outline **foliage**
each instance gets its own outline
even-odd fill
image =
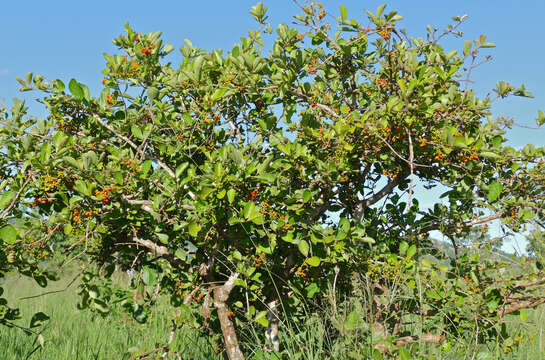
[[[499,269],[512,264],[459,254],[457,240],[473,227],[499,218],[505,228],[516,231],[533,218],[543,218],[544,149],[530,144],[519,150],[507,145],[505,134],[512,122],[489,112],[494,99],[510,96],[531,96],[523,86],[516,89],[506,82],[498,82],[495,98],[478,99],[469,87],[471,71],[478,67],[480,51],[494,46],[485,37],[465,43],[462,51],[445,51],[439,43],[444,35],[454,35],[464,17],[457,17],[443,34],[430,29],[425,39],[408,37],[396,24],[402,17],[382,6],[368,16],[370,27],[349,18],[343,6],[335,31],[325,21],[325,9],[313,2],[295,17],[300,30],[280,24],[268,55],[264,55],[262,37],[272,32],[261,4],[250,11],[260,25],[229,52],[200,50],[187,40],[180,49],[183,59],[177,68],[163,58],[175,48],[162,42],[159,32],[143,35],[126,25],[126,33],[113,41],[125,54],[107,55],[101,97],[92,96],[87,86],[72,78],[67,86],[59,79],[52,81],[31,73],[21,80],[22,90],[39,90],[50,115],[45,120],[28,117],[24,104],[16,99],[10,113],[3,112],[0,144],[5,155],[2,161],[2,252],[12,256],[12,262],[1,262],[42,279],[36,263],[50,253],[35,251],[35,244],[56,244],[69,260],[83,256],[98,267],[89,267],[80,290],[82,307],[107,315],[110,303],[121,301],[137,320],[144,322],[157,293],[168,293],[172,304],[180,309],[176,320],[215,333],[221,330],[230,359],[242,358],[234,328],[255,322],[271,330],[279,317],[303,317],[302,298],[319,307],[330,283],[342,297],[350,293],[358,273],[372,280],[371,288],[387,298],[388,279],[400,272],[410,280],[402,288],[407,300],[396,304],[378,302],[369,328],[379,339],[373,349],[381,353],[403,351],[405,343],[419,342],[439,324],[453,327],[453,331],[433,334],[433,342],[452,341],[470,331],[480,343],[506,336],[500,323],[503,316],[543,302],[527,285],[542,279],[541,269],[498,280]],[[456,255],[450,263],[428,260],[429,231],[438,230],[451,239]],[[139,272],[132,283],[145,294],[137,301],[128,290],[113,289],[107,280],[114,267]],[[413,191],[416,181],[445,190],[431,209],[421,207]],[[426,318],[426,326],[400,340],[404,319],[391,317],[400,308]]]

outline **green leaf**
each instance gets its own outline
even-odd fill
[[[212,95],[212,100],[215,101],[219,100],[226,93],[227,89],[225,88],[218,88]]]
[[[342,218],[339,222],[339,229],[346,233],[350,230],[350,223],[348,219],[344,218]]]
[[[166,44],[163,49],[164,54],[166,55],[173,51],[174,50],[174,46],[171,44]]]
[[[268,327],[269,323],[269,322],[267,318],[267,312],[268,311],[264,310],[255,315],[254,321],[260,324],[264,327]]]
[[[303,195],[303,202],[305,203],[309,201],[312,197],[312,193],[310,191],[306,190],[304,190]]]
[[[146,286],[151,286],[156,284],[157,277],[157,273],[155,268],[149,266],[145,266],[142,271],[142,280]]]
[[[47,142],[42,145],[40,155],[40,163],[44,165],[48,162],[52,151],[52,147],[50,143]]]
[[[9,206],[9,205],[13,200],[15,197],[17,193],[16,192],[12,190],[9,190],[3,193],[0,197],[0,209],[3,209]]]
[[[312,298],[315,294],[319,292],[320,290],[317,284],[313,282],[314,283],[309,284],[305,289],[307,298]]]
[[[50,317],[44,313],[42,312],[38,312],[33,315],[30,321],[30,323],[29,328],[33,328],[38,327],[42,325],[50,319]]]
[[[346,21],[347,15],[347,9],[344,5],[340,5],[341,21],[344,22]]]
[[[464,57],[468,55],[471,50],[471,41],[467,40],[464,43],[463,51],[463,55]]]
[[[464,136],[455,136],[453,140],[453,146],[457,148],[463,148],[467,147],[466,141]]]
[[[360,316],[359,312],[355,311],[350,312],[347,317],[345,322],[344,325],[347,330],[353,330],[356,326],[360,318]]]
[[[115,179],[117,184],[122,185],[123,185],[124,180],[123,175],[123,173],[119,171],[113,174],[114,179]]]
[[[65,85],[60,79],[56,79],[54,82],[59,92],[60,90],[61,92],[65,90]]]
[[[298,244],[299,251],[303,254],[303,256],[307,257],[309,252],[309,245],[307,241],[305,240],[301,240]]]
[[[42,334],[38,334],[37,339],[38,342],[41,348],[44,348],[45,344],[45,339],[43,335]]]
[[[159,90],[155,87],[152,87],[148,88],[148,96],[150,100],[155,100],[159,94]]]
[[[53,144],[55,148],[56,152],[59,152],[60,148],[61,149],[68,139],[68,138],[64,133],[59,131],[53,138]]]
[[[34,279],[38,285],[44,288],[47,286],[47,279],[43,274],[37,273],[33,273],[33,275],[32,275]]]
[[[221,162],[217,161],[214,167],[214,173],[216,177],[217,180],[221,180],[222,175],[223,177],[224,171]]]
[[[91,308],[103,314],[107,314],[109,312],[109,308],[107,304],[103,301],[99,299],[94,299],[92,305],[91,303]]]
[[[188,231],[191,236],[196,237],[198,233],[201,229],[201,225],[194,221],[193,221],[189,224],[188,229]]]
[[[143,175],[147,175],[147,174],[151,168],[152,162],[151,160],[148,160],[144,161],[141,167],[139,172]]]
[[[167,234],[161,233],[156,233],[157,237],[159,238],[160,242],[164,244],[168,244],[169,236]]]
[[[131,128],[131,133],[136,137],[142,140],[144,137],[141,129],[136,125],[132,125]]]
[[[384,4],[382,4],[378,6],[377,11],[375,15],[376,18],[379,19],[383,12],[386,7],[386,5]]]
[[[311,266],[316,267],[320,265],[321,260],[317,256],[313,256],[313,257],[306,259],[306,263]]]
[[[176,168],[175,174],[176,178],[178,178],[182,175],[189,165],[189,162],[185,162],[181,164]]]
[[[69,89],[72,94],[75,97],[80,100],[84,98],[84,92],[82,88],[78,82],[74,79],[71,79],[69,83]]]
[[[370,245],[375,243],[375,240],[373,238],[369,237],[365,237],[361,239],[364,242],[370,244]]]
[[[184,249],[180,248],[177,248],[174,254],[178,259],[185,261],[187,257],[187,253]]]
[[[406,257],[410,259],[411,258],[416,254],[417,249],[415,245],[413,244],[408,248]]]
[[[232,204],[233,203],[235,198],[236,192],[234,189],[229,189],[227,192],[227,197],[230,204]]]
[[[64,226],[63,230],[65,235],[69,235],[72,231],[73,230],[73,226],[69,223],[66,223]]]
[[[244,205],[243,214],[244,218],[249,219],[251,218],[255,211],[255,204],[252,202],[247,202],[245,206]]]
[[[503,188],[501,184],[498,181],[494,180],[489,186],[488,190],[488,194],[487,197],[489,202],[493,202],[494,201],[499,197],[501,193]]]
[[[10,245],[15,243],[17,235],[17,231],[14,227],[10,225],[7,225],[0,229],[0,239],[1,239],[6,243]]]
[[[276,176],[277,175],[268,173],[265,173],[255,176],[255,178],[266,181],[268,183],[272,183],[276,180]]]
[[[492,48],[496,47],[496,44],[492,43],[483,43],[483,44],[479,46],[482,48]]]
[[[538,110],[538,118],[536,120],[537,125],[540,126],[544,124],[545,122],[545,116],[542,110]]]
[[[520,212],[523,221],[525,221],[531,219],[535,217],[535,215],[534,211],[530,208],[525,208]]]
[[[484,151],[479,153],[479,156],[484,158],[487,159],[493,160],[497,160],[502,158],[501,156],[495,153],[487,151]]]

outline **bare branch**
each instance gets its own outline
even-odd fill
[[[11,210],[15,205],[20,197],[22,193],[26,187],[26,185],[30,182],[31,178],[27,178],[23,185],[21,187],[16,194],[14,198],[7,208],[0,214],[0,219],[4,218]]]
[[[410,129],[406,129],[407,133],[409,142],[409,157],[410,177],[410,181],[408,199],[407,203],[406,212],[408,212],[411,206],[412,202],[413,193],[414,179],[414,155],[412,139]]]
[[[497,212],[495,213],[485,217],[480,218],[476,218],[470,221],[462,223],[462,226],[467,227],[476,225],[484,223],[495,220],[500,218],[502,214],[501,212]]]
[[[500,318],[506,315],[510,314],[519,310],[530,308],[534,308],[544,303],[545,303],[545,297],[535,297],[537,298],[524,299],[513,301],[513,305],[509,307],[503,309],[498,313],[498,317]]]
[[[235,133],[237,138],[237,140],[240,144],[242,141],[241,134],[239,128],[235,125],[233,121],[230,120],[229,123],[230,126]]]
[[[374,204],[393,191],[394,188],[400,184],[406,179],[405,176],[399,176],[394,179],[389,181],[382,189],[370,197],[362,201],[363,208],[366,208]],[[405,175],[400,173],[399,175]]]
[[[130,199],[130,198],[126,196],[122,196],[122,200],[131,205],[142,205],[142,209],[148,212],[153,211],[149,206],[153,205],[153,201],[149,200]],[[195,207],[192,205],[190,205],[183,204],[178,206],[181,208],[187,210],[194,211]]]

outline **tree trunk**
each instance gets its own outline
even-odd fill
[[[226,302],[230,293],[234,286],[234,282],[239,274],[234,272],[223,285],[214,288],[214,305],[217,310],[227,353],[230,360],[244,360],[244,356],[239,346],[234,326],[230,318],[231,314],[228,306]]]

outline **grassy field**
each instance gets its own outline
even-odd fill
[[[115,313],[105,319],[86,311],[81,311],[76,308],[78,297],[76,293],[78,284],[74,284],[64,292],[48,295],[26,300],[16,301],[21,297],[35,295],[44,292],[33,280],[22,277],[10,277],[3,282],[10,303],[19,305],[23,317],[16,322],[23,326],[28,326],[32,314],[41,310],[51,317],[42,333],[45,339],[45,346],[29,356],[33,349],[37,347],[36,336],[26,336],[20,329],[0,327],[0,359],[39,359],[43,360],[64,359],[130,359],[133,352],[154,349],[157,343],[164,343],[169,335],[169,315],[173,315],[174,311],[165,305],[158,305],[147,324],[142,325],[128,318],[122,313]],[[212,359],[216,357],[211,345],[203,338],[198,336],[197,332],[187,331],[180,329],[171,348],[183,355],[183,359]],[[54,284],[46,290],[63,289],[72,277],[67,276]]]
[[[35,284],[33,280],[22,277],[11,276],[2,281],[11,304],[18,304],[24,317],[16,322],[22,326],[28,326],[32,313],[42,311],[52,317],[42,332],[45,339],[45,345],[43,349],[38,346],[35,336],[27,336],[20,329],[0,327],[0,359],[7,359],[129,359],[135,354],[156,348],[157,344],[165,342],[169,334],[169,320],[175,311],[165,303],[157,305],[148,323],[143,325],[130,320],[121,312],[115,312],[107,318],[98,317],[87,311],[79,311],[76,307],[78,298],[76,294],[77,282],[64,292],[23,300],[17,300],[22,297],[39,294],[45,291]],[[310,315],[305,325],[285,324],[282,329],[281,341],[283,349],[282,359],[362,359],[358,354],[358,348],[368,334],[357,332],[341,338],[329,338],[325,318],[331,315],[331,309],[324,309],[324,313]],[[512,352],[506,354],[499,348],[495,351],[497,359],[527,359],[531,360],[544,358],[545,342],[545,330],[543,326],[545,319],[545,309],[542,307],[530,312],[526,325],[530,327],[532,338],[525,336],[520,337],[521,345]],[[214,344],[194,330],[180,328],[170,348],[179,353],[182,359],[219,359],[223,357],[214,353]],[[424,359],[492,359],[480,357],[470,341],[466,344],[458,344],[456,346],[468,349],[465,355],[444,352],[435,348],[425,355]],[[46,290],[64,289],[67,283],[73,278],[73,274],[66,274],[62,280],[53,284]],[[252,343],[254,328],[241,336],[241,342]],[[517,327],[522,326],[515,321],[510,326]],[[254,354],[253,359],[264,358]],[[261,346],[254,343],[256,350]]]

